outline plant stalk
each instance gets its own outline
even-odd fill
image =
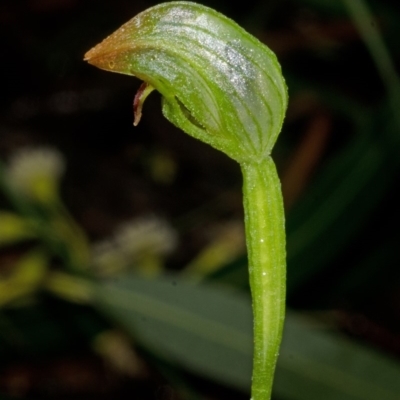
[[[259,162],[250,162],[242,163],[245,224],[249,267],[250,285],[253,305],[254,325],[254,346],[252,388],[252,400],[270,400],[276,362],[278,357],[282,334],[285,310],[286,274],[286,261],[284,215],[283,203],[280,183],[273,160],[269,156]]]

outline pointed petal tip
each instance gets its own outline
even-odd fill
[[[84,54],[83,60],[90,63],[90,61],[92,57],[92,50],[94,49],[92,49],[88,51]]]
[[[115,65],[112,55],[110,58],[110,53],[107,53],[103,45],[101,43],[87,51],[84,55],[84,61],[88,62],[88,63],[101,69],[112,71]]]
[[[85,53],[84,56],[83,60],[88,62],[91,63],[90,60],[97,56],[98,51],[97,51],[98,46],[95,46]]]

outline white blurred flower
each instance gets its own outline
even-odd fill
[[[146,275],[153,275],[159,273],[163,267],[163,257],[169,254],[176,248],[178,240],[176,231],[169,225],[167,221],[155,216],[149,216],[136,219],[119,227],[112,239],[105,240],[96,244],[92,248],[92,263],[95,270],[100,276],[108,276],[128,269],[133,266]]]
[[[48,202],[58,198],[58,187],[60,178],[65,170],[65,160],[61,153],[56,149],[47,147],[41,148],[25,148],[18,151],[13,155],[9,161],[8,167],[6,171],[6,178],[10,186],[15,190],[25,195],[40,201]]]
[[[114,241],[108,239],[94,244],[92,247],[92,264],[97,274],[104,277],[112,275],[121,271],[127,268],[129,261]]]
[[[152,254],[160,256],[165,256],[172,252],[177,247],[177,235],[174,229],[164,220],[155,216],[148,216],[146,217],[142,217],[120,227],[115,234],[115,239],[122,251],[126,254],[137,259],[146,254]]]

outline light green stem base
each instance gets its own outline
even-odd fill
[[[245,221],[249,266],[250,284],[253,304],[254,326],[254,345],[252,391],[252,400],[270,400],[274,373],[281,340],[285,310],[286,266],[285,236],[283,203],[280,183],[273,160],[269,157],[257,163],[242,163]]]

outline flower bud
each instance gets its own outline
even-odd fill
[[[203,141],[224,152],[239,162],[261,159],[269,155],[280,131],[287,105],[287,90],[279,64],[273,52],[231,20],[210,8],[192,2],[168,2],[153,7],[137,15],[85,55],[85,60],[102,69],[138,77],[146,83],[146,90],[141,89],[145,96],[154,88],[161,93],[163,101],[163,113],[168,120],[192,136]],[[141,92],[135,99],[141,113]]]

